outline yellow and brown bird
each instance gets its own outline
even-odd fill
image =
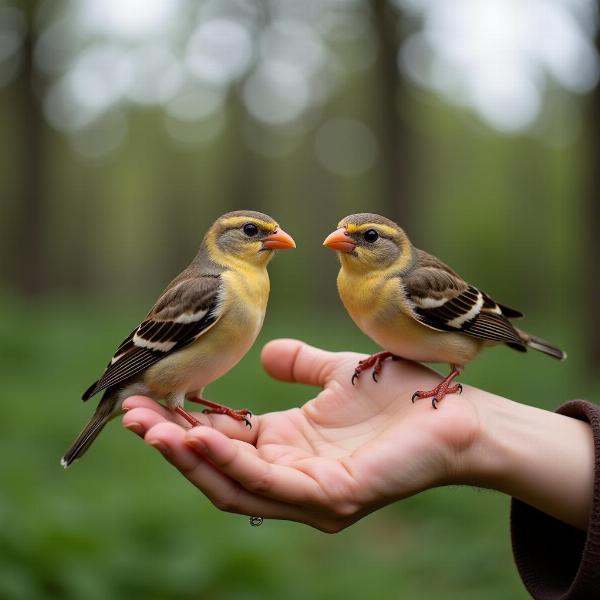
[[[359,362],[352,378],[353,384],[363,371],[373,367],[372,377],[376,381],[384,360],[398,357],[423,362],[447,362],[451,368],[450,374],[432,390],[415,392],[412,399],[431,398],[433,407],[448,393],[458,393],[463,389],[460,384],[450,385],[466,364],[473,360],[484,347],[503,344],[521,352],[533,348],[558,359],[566,359],[566,354],[555,346],[516,328],[509,320],[524,316],[518,311],[496,302],[486,294],[463,280],[458,274],[437,258],[413,246],[405,232],[393,221],[375,214],[363,213],[348,216],[340,221],[336,230],[325,239],[324,245],[338,252],[341,264],[337,282],[339,294],[346,309],[359,328],[385,350]]]
[[[207,412],[226,414],[249,425],[247,409],[233,410],[202,399],[203,388],[230,370],[244,355],[254,342],[263,324],[270,288],[267,266],[275,250],[295,247],[294,240],[269,216],[255,211],[236,211],[221,216],[208,230],[195,257],[189,266],[168,285],[142,323],[138,325],[120,345],[99,380],[92,384],[83,395],[83,401],[104,390],[102,398],[93,416],[61,460],[61,464],[66,468],[86,451],[108,421],[119,414],[123,399],[138,393],[166,402],[167,406],[180,414],[194,426],[200,423],[183,408],[185,399],[208,406]]]

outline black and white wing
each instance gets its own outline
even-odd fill
[[[102,390],[119,384],[140,373],[166,356],[194,342],[217,322],[221,315],[221,280],[219,275],[188,278],[181,281],[164,292],[144,321],[130,333],[128,337],[120,344],[100,379],[90,386],[81,397],[86,400]]]
[[[526,351],[525,343],[508,319],[523,316],[520,312],[498,304],[484,293],[467,283],[441,261],[423,251],[419,251],[417,264],[413,270],[402,278],[406,293],[412,308],[414,318],[431,328],[444,331],[457,331],[476,338],[505,343],[518,350]]]

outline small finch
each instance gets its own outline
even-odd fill
[[[341,300],[351,317],[359,328],[385,350],[359,362],[352,378],[353,384],[363,371],[373,368],[372,377],[376,381],[384,360],[398,357],[423,362],[447,362],[452,370],[433,390],[415,392],[412,399],[431,398],[433,407],[447,395],[462,391],[462,385],[451,383],[484,347],[503,344],[523,353],[530,347],[562,361],[567,355],[554,345],[516,328],[509,320],[524,316],[518,311],[496,302],[489,296],[464,280],[439,259],[413,246],[406,234],[395,222],[376,214],[362,213],[348,216],[340,221],[337,229],[325,239],[324,245],[337,251],[341,264],[337,284]]]
[[[123,400],[131,395],[140,394],[164,401],[169,408],[178,413],[194,426],[200,423],[182,407],[186,399],[208,407],[205,411],[228,415],[249,425],[250,412],[246,409],[234,410],[201,398],[204,387],[219,378],[237,364],[253,344],[263,324],[270,288],[267,266],[275,250],[295,248],[295,242],[270,216],[252,211],[236,211],[221,216],[206,233],[197,254],[188,267],[168,285],[146,317],[120,345],[100,378],[84,392],[83,401],[100,392],[104,393],[94,415],[62,458],[61,464],[66,468],[86,451],[109,420],[119,414]]]

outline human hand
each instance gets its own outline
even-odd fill
[[[124,402],[124,425],[144,437],[147,443],[154,446],[220,509],[243,514],[303,522],[327,532],[338,531],[380,507],[433,486],[467,481],[471,446],[479,437],[480,419],[472,394],[486,394],[466,385],[462,395],[450,398],[433,411],[429,402],[409,402],[414,391],[435,386],[440,380],[439,375],[423,366],[403,360],[385,363],[379,383],[373,382],[366,372],[354,387],[350,378],[361,355],[347,352],[334,353],[315,348],[296,340],[276,340],[266,345],[262,354],[263,366],[270,375],[279,380],[319,386],[323,390],[302,407],[253,417],[251,431],[222,415],[196,415],[202,422],[213,426],[186,429],[176,415],[146,397],[131,397]]]

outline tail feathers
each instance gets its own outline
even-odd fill
[[[83,455],[91,445],[107,423],[114,415],[114,410],[115,405],[114,401],[107,401],[103,399],[91,420],[87,424],[61,459],[61,464],[64,468],[68,468],[72,463]]]
[[[567,354],[556,346],[544,340],[522,331],[518,330],[519,334],[528,348],[532,348],[559,360],[564,360],[567,358]]]

